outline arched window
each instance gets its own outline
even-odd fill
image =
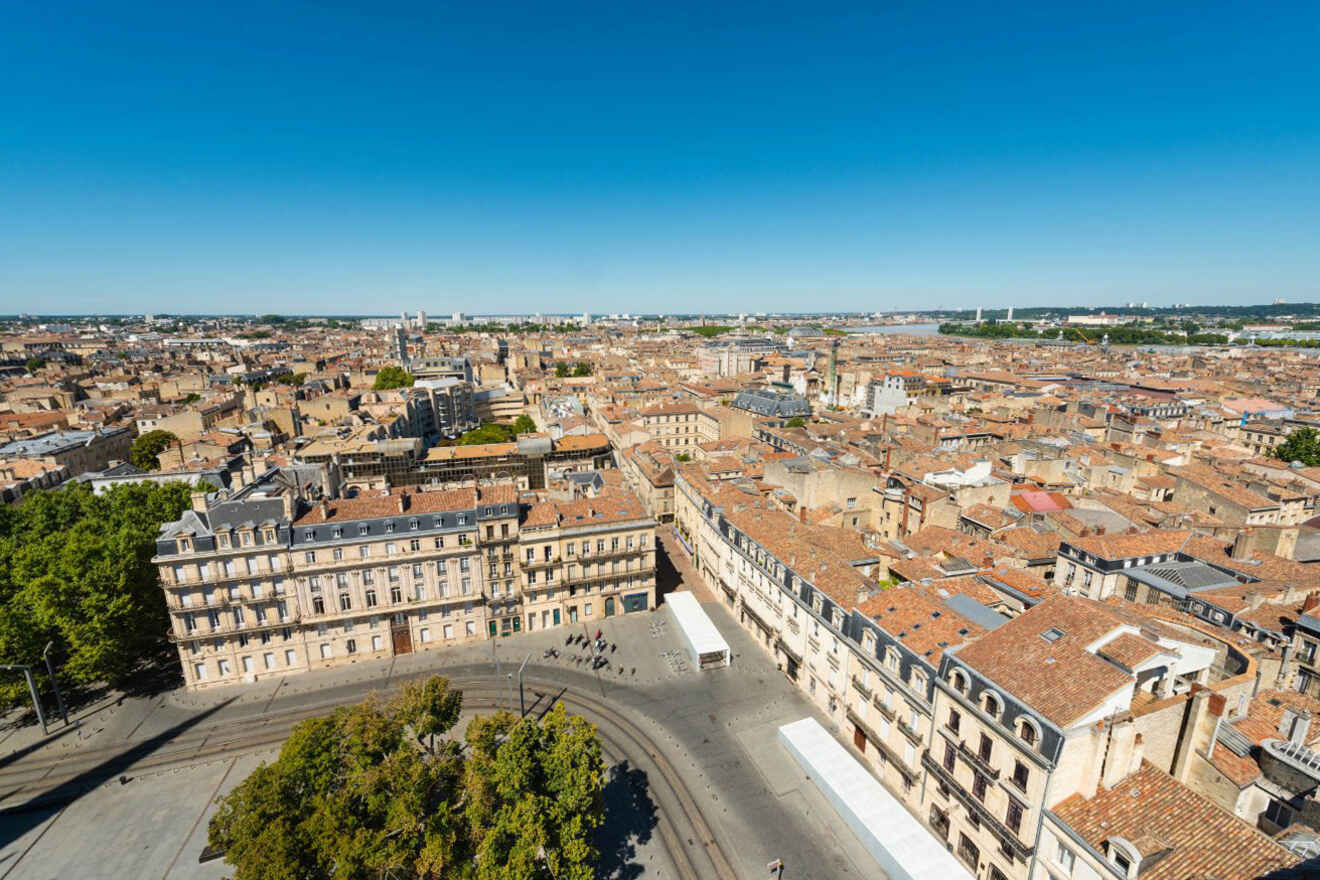
[[[992,691],[986,691],[982,696],[981,702],[983,711],[992,718],[998,718],[1002,710],[1003,705],[1002,701],[997,694]]]
[[[955,690],[960,693],[966,694],[968,687],[968,679],[966,674],[960,669],[955,668],[951,672],[949,678],[950,683]]]
[[[1017,733],[1020,739],[1027,745],[1034,748],[1038,745],[1041,740],[1041,731],[1038,724],[1032,718],[1024,715],[1018,719],[1017,726]]]

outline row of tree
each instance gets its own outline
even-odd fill
[[[287,878],[399,878],[500,880],[590,880],[598,855],[592,839],[603,820],[603,757],[594,726],[557,706],[540,721],[503,712],[471,719],[461,740],[450,735],[459,720],[463,697],[443,677],[410,684],[389,701],[378,697],[296,726],[274,763],[263,764],[222,800],[208,827],[209,841],[236,870],[233,880],[283,880]]]
[[[1221,345],[1229,343],[1226,334],[1189,332],[1178,330],[1166,331],[1138,325],[1119,325],[1110,327],[1096,328],[1070,326],[1064,332],[1064,340],[1098,342],[1107,336],[1112,344],[1153,345]],[[982,322],[977,324],[945,323],[939,326],[940,334],[995,339],[1020,338],[1053,338],[1059,334],[1059,328],[1038,330],[1028,323]]]
[[[60,674],[72,684],[122,683],[165,645],[168,619],[155,565],[151,561],[160,524],[177,519],[190,503],[190,487],[182,483],[122,485],[97,496],[85,482],[55,490],[30,493],[18,506],[0,507],[0,657],[6,663],[39,664],[45,643],[55,641],[64,656]],[[10,706],[27,699],[21,678],[0,684],[0,699]]]

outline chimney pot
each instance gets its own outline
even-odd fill
[[[1308,594],[1304,601],[1301,609],[1303,613],[1310,611],[1320,605],[1320,591],[1316,591]]]

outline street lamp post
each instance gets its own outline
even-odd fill
[[[525,702],[523,684],[523,671],[532,654],[528,653],[520,665],[518,672],[518,684],[520,712],[520,717],[525,717],[526,712],[525,707]]]
[[[43,652],[43,660],[45,661],[52,686],[55,693],[59,710],[65,725],[67,727],[69,723],[67,714],[67,710],[60,691],[50,656],[50,652],[53,647],[53,641],[48,643]]]
[[[8,665],[0,665],[0,670],[10,670],[21,669],[25,676],[38,718],[43,730],[43,735],[48,734],[48,725],[43,711],[30,666],[19,664],[12,664]]]

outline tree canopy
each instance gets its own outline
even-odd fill
[[[480,427],[462,434],[457,441],[457,445],[475,445],[510,442],[515,438],[515,429],[508,426],[495,423],[486,423]]]
[[[388,390],[412,386],[415,381],[415,377],[400,367],[394,366],[387,366],[380,369],[376,374],[372,390]]]
[[[170,432],[157,429],[138,436],[133,442],[130,448],[129,458],[132,464],[140,469],[150,471],[160,469],[159,455],[174,444],[177,440],[176,436]]]
[[[574,377],[582,377],[592,375],[592,368],[590,363],[580,361],[575,364],[571,365],[563,361],[558,361],[555,367],[555,374],[557,378]]]
[[[190,503],[190,486],[181,482],[120,485],[97,497],[87,484],[73,484],[57,490],[29,493],[17,506],[0,508],[0,656],[8,663],[39,664],[46,641],[55,641],[65,658],[60,674],[73,683],[121,682],[138,669],[143,659],[163,645],[168,622],[156,568],[151,561],[160,524],[177,519]],[[0,698],[9,704],[27,699],[22,680],[7,679],[0,688]]]
[[[603,761],[595,727],[557,706],[540,721],[503,712],[471,720],[462,743],[449,735],[459,719],[463,696],[443,677],[409,684],[391,700],[376,697],[297,726],[273,763],[262,765],[222,800],[209,826],[209,841],[235,869],[234,880],[275,880],[279,878],[404,878],[484,880],[589,880],[598,856],[591,839],[603,820]]]
[[[38,357],[31,357],[25,363],[25,369],[27,373],[34,374],[45,367],[47,362],[44,358]]]
[[[1275,457],[1289,462],[1299,461],[1304,465],[1309,467],[1320,466],[1320,433],[1313,428],[1307,427],[1301,427],[1291,433],[1286,440],[1276,446],[1273,451]]]
[[[521,414],[515,420],[512,427],[514,434],[518,435],[535,432],[536,428],[535,422],[527,414]]]

